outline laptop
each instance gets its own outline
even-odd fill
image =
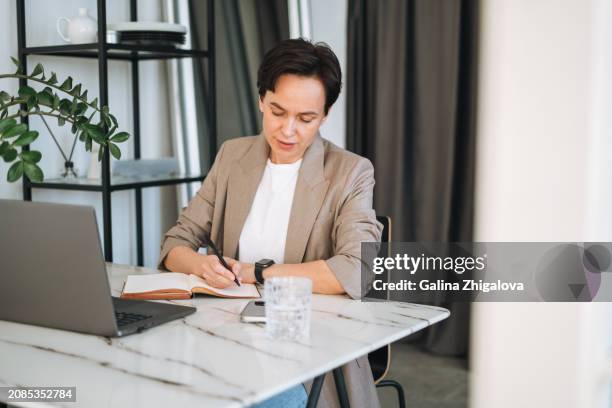
[[[4,320],[109,337],[118,337],[140,332],[148,328],[195,313],[196,308],[164,303],[121,299],[112,297],[106,267],[102,253],[94,209],[86,206],[7,200],[0,200],[0,320]]]

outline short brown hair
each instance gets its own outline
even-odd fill
[[[271,50],[267,51],[259,68],[257,78],[257,85],[261,100],[268,90],[274,92],[276,83],[280,76],[286,74],[294,74],[299,76],[314,77],[318,78],[323,84],[326,96],[325,109],[326,115],[337,99],[341,89],[342,74],[337,57],[328,45],[322,42],[313,43],[307,40],[301,38],[286,40],[279,42]]]

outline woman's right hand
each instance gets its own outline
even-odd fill
[[[221,289],[235,284],[234,279],[236,277],[240,277],[240,263],[237,261],[230,258],[224,257],[225,261],[232,270],[230,271],[223,267],[218,258],[214,255],[208,255],[198,254],[198,255],[193,264],[191,273],[200,277],[206,281],[206,283],[213,287]]]

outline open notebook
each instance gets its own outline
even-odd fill
[[[163,273],[143,275],[129,275],[122,291],[121,298],[128,299],[146,299],[150,300],[165,299],[188,299],[195,293],[200,293],[207,294],[219,297],[234,298],[261,298],[260,294],[256,286],[253,284],[242,283],[240,287],[234,285],[224,289],[215,288],[209,285],[201,278],[195,275],[189,275],[182,273],[167,272],[169,273]]]

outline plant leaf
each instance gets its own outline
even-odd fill
[[[33,182],[42,182],[44,178],[44,175],[41,168],[36,164],[28,162],[23,162],[23,169],[27,177]]]
[[[77,109],[78,103],[78,101],[75,96],[75,98],[73,98],[70,108],[70,113],[71,115],[75,115]]]
[[[68,77],[62,84],[60,87],[63,91],[65,91],[69,92],[72,88],[72,81],[73,81],[71,77]]]
[[[42,157],[42,155],[40,151],[32,150],[30,151],[23,151],[18,155],[24,160],[32,163],[36,163],[40,161]]]
[[[56,84],[58,82],[57,77],[55,71],[54,73],[53,71],[51,76],[47,81],[48,83],[54,85],[52,84]]]
[[[0,135],[8,129],[16,125],[17,123],[15,119],[2,119],[4,120],[0,120]]]
[[[75,116],[79,116],[83,114],[88,109],[88,105],[86,104],[87,103],[79,102],[74,113]]]
[[[7,181],[12,183],[20,179],[21,178],[23,174],[24,166],[22,161],[19,161],[15,163],[9,168],[7,175]]]
[[[22,134],[27,131],[28,128],[26,124],[18,124],[6,130],[3,135],[3,138],[10,138],[21,135]]]
[[[88,90],[85,90],[80,96],[80,98],[86,101],[87,99]]]
[[[52,94],[46,91],[45,91],[38,93],[37,96],[39,104],[40,104],[44,106],[53,107],[54,99]]]
[[[26,85],[18,89],[18,94],[22,99],[26,99],[30,97],[31,96],[36,95],[37,92],[32,88],[29,86]]]
[[[27,111],[29,111],[36,107],[38,109],[39,109],[38,104],[38,99],[36,95],[33,95],[28,98],[26,103],[27,109]]]
[[[96,109],[98,109],[98,99],[97,97],[89,104],[92,106]]]
[[[43,73],[43,77],[44,75],[44,69],[42,65],[43,64],[38,63],[30,75],[31,77],[35,77],[40,74]]]
[[[8,109],[4,109],[0,115],[0,119],[5,119],[8,115]]]
[[[8,93],[4,91],[0,91],[0,101],[5,102],[10,101],[11,97]]]
[[[66,119],[64,117],[60,116],[56,119],[58,119],[58,125],[60,126],[64,126],[65,122],[66,124]]]
[[[115,143],[119,143],[124,142],[128,139],[130,135],[126,132],[119,132],[110,138],[110,142],[111,141]]]
[[[85,147],[86,151],[91,151],[92,149],[92,138],[87,134],[85,138]]]
[[[76,97],[78,97],[80,95],[81,89],[81,84],[77,84],[70,92],[70,94]]]
[[[56,94],[54,94],[53,97],[53,110],[58,110],[60,103],[60,99],[58,95]]]
[[[105,147],[103,146],[101,146],[98,152],[98,161],[102,161],[105,151]]]
[[[116,144],[112,143],[109,143],[109,150],[113,157],[115,157],[118,161],[121,157],[121,152],[119,148]]]
[[[30,131],[23,133],[14,143],[13,141],[13,146],[23,146],[31,144],[34,141],[38,138],[39,134],[37,131]]]
[[[17,157],[18,153],[16,149],[12,148],[10,148],[4,153],[3,160],[8,163],[14,161]]]
[[[0,144],[0,157],[3,157],[5,153],[8,149],[9,147],[9,143],[5,141]]]
[[[63,100],[62,98],[59,104],[59,110],[62,115],[67,116],[70,114],[70,111],[72,104],[70,100],[64,98]]]
[[[108,115],[112,122],[114,128],[115,126],[115,129],[118,125],[117,118],[116,120],[115,116],[109,113]]]
[[[19,61],[13,57],[11,57],[11,59],[14,64],[17,68],[17,69],[15,73],[17,74],[21,73],[22,69],[22,67]]]
[[[84,128],[86,129],[89,136],[99,144],[101,145],[105,144],[106,140],[106,136],[104,132],[100,126],[91,124],[83,124]]]
[[[108,114],[106,113],[102,113],[102,116],[105,124],[107,128],[111,128],[112,126],[112,121]]]

